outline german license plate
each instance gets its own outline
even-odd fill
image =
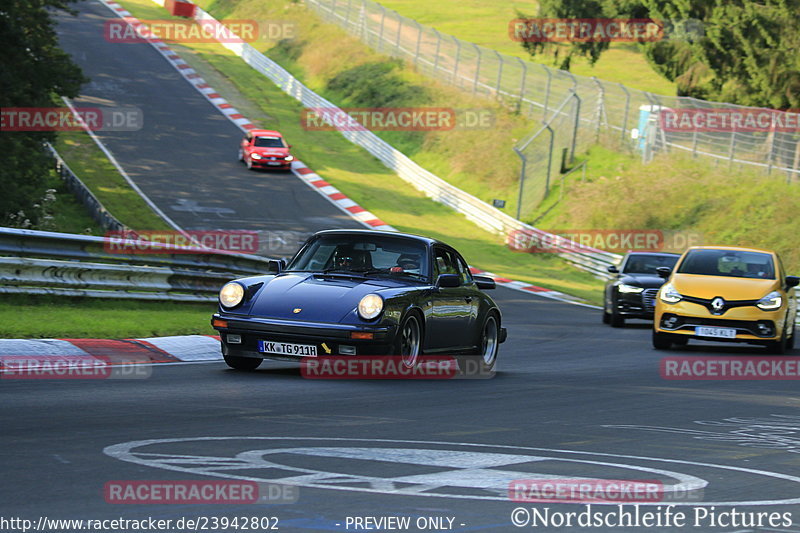
[[[268,161],[267,164],[270,165],[276,166],[281,165],[281,162],[275,161]]]
[[[288,343],[264,340],[260,340],[259,343],[259,351],[263,353],[309,357],[317,357],[317,349],[316,345],[311,345]]]
[[[706,327],[698,326],[695,331],[695,335],[699,336],[717,338],[736,338],[736,329],[732,328]]]

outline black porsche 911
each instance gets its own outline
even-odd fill
[[[218,312],[212,316],[212,325],[220,334],[224,359],[230,367],[243,370],[255,370],[265,358],[296,361],[321,356],[398,356],[407,367],[419,365],[426,354],[454,355],[463,367],[464,361],[478,362],[485,370],[494,370],[500,344],[506,336],[501,313],[494,301],[482,291],[495,288],[495,280],[471,274],[466,262],[454,248],[436,240],[415,235],[369,230],[325,230],[310,237],[285,267],[282,261],[271,261],[269,274],[235,280],[226,284],[220,291]]]
[[[637,252],[630,252],[624,256],[619,268],[615,266],[609,266],[608,271],[614,275],[606,282],[604,297],[603,323],[609,324],[613,327],[623,327],[627,318],[652,319],[654,315],[656,293],[665,280],[659,276],[657,271],[659,267],[673,268],[680,255],[671,253]]]

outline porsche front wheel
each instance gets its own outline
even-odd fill
[[[396,352],[401,358],[403,364],[407,367],[412,368],[416,366],[420,359],[422,340],[422,327],[416,314],[409,314],[403,321],[399,329],[399,333],[396,343]]]

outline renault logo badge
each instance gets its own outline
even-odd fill
[[[300,313],[302,310],[302,308],[294,308],[293,311],[294,314]]]
[[[714,298],[711,302],[711,306],[715,312],[719,313],[719,312],[723,310],[725,303],[724,299],[720,297],[716,297],[718,298]]]

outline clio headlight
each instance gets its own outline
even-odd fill
[[[240,304],[244,298],[245,292],[244,287],[240,284],[236,282],[229,282],[223,286],[219,293],[219,300],[221,305],[226,308],[232,308]]]
[[[682,300],[682,295],[675,289],[671,283],[666,283],[662,288],[660,292],[660,297],[661,301],[667,303],[672,304],[677,303]]]
[[[382,311],[384,306],[383,298],[376,294],[368,294],[361,299],[358,305],[358,314],[362,319],[369,320],[376,318]]]
[[[760,309],[769,311],[779,309],[782,305],[783,300],[781,294],[777,291],[773,291],[759,300],[756,304]]]

